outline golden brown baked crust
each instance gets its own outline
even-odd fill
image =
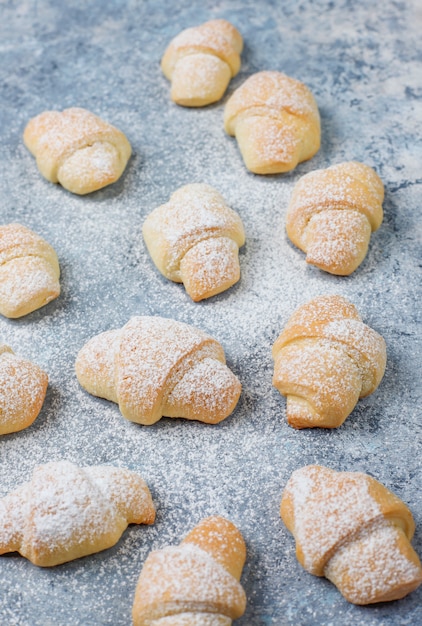
[[[294,187],[287,214],[286,223],[287,234],[293,243],[307,254],[306,261],[330,273],[338,275],[349,275],[360,265],[367,253],[371,233],[380,227],[383,217],[382,203],[384,196],[384,188],[382,182],[373,169],[364,164],[356,162],[346,162],[308,173],[300,179]]]
[[[422,581],[422,569],[419,559],[410,544],[415,528],[411,512],[404,503],[375,479],[363,473],[337,472],[321,466],[311,465],[295,471],[287,483],[281,502],[280,514],[286,526],[296,539],[296,554],[299,561],[306,570],[318,576],[325,576],[335,584],[346,599],[354,604],[368,604],[399,599],[418,587]]]
[[[246,555],[246,549],[242,535],[233,523],[219,516],[214,516],[201,521],[177,547],[169,547],[151,552],[145,562],[139,578],[135,594],[133,609],[133,621],[135,626],[230,626],[233,619],[239,618],[244,612],[246,604],[245,594],[239,582]]]
[[[169,202],[155,209],[146,219],[143,226],[143,236],[149,252],[156,266],[164,276],[176,282],[183,282],[188,293],[195,302],[215,295],[229,288],[239,280],[240,274],[238,251],[245,241],[243,225],[239,215],[226,205],[223,197],[211,186],[204,184],[190,184],[182,187],[173,193]]]
[[[26,227],[19,224],[0,225],[0,313],[9,318],[18,318],[28,314],[45,305],[60,295],[60,270],[57,255],[53,248],[41,237]]]
[[[224,125],[227,133],[236,137],[246,167],[251,171],[258,174],[272,174],[286,172],[295,168],[297,164],[314,156],[320,147],[320,119],[317,104],[310,90],[302,82],[275,71],[263,71],[252,75],[232,94],[225,107],[224,116]]]
[[[0,343],[0,435],[7,434],[25,429],[32,424],[39,414],[45,398],[48,384],[48,376],[42,369],[30,361],[15,355],[10,347]]]
[[[72,193],[83,195],[102,188],[117,181],[123,173],[131,154],[131,147],[125,135],[119,130],[85,109],[74,107],[61,111],[46,111],[31,119],[25,129],[23,138],[26,146],[36,158],[37,165],[42,175],[51,182],[60,184]]]
[[[221,99],[232,77],[236,75],[240,68],[240,57],[243,47],[243,38],[233,25],[224,19],[216,19],[194,27],[184,30],[171,41],[164,54],[161,63],[161,67],[164,74],[171,82],[171,99],[179,105],[190,107],[196,107],[205,106]]]
[[[0,500],[0,554],[17,551],[36,565],[44,567],[53,566],[106,549],[117,543],[128,524],[153,524],[155,517],[155,510],[148,487],[139,475],[127,469],[107,466],[97,466],[80,468],[66,460],[38,466],[34,469],[31,481],[22,485]]]
[[[151,425],[163,417],[182,417],[214,424],[223,420],[234,410],[241,392],[240,382],[225,364],[223,347],[214,339],[192,326],[166,318],[145,316],[132,318],[122,329],[107,331],[91,339],[79,352],[76,362],[76,374],[81,385],[90,393],[117,403],[123,416],[136,423]]]
[[[373,393],[382,379],[386,364],[386,349],[384,340],[380,335],[363,323],[357,310],[347,299],[334,295],[317,297],[299,308],[292,316],[273,346],[274,369],[273,384],[287,399],[287,420],[294,428],[317,427],[333,428],[340,426],[351,412],[359,399]]]

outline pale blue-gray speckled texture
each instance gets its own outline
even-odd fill
[[[18,353],[39,363],[49,374],[50,385],[42,412],[30,428],[0,440],[0,497],[28,479],[34,465],[63,457],[82,464],[108,463],[137,469],[150,485],[159,515],[153,527],[130,527],[113,549],[51,569],[38,569],[17,554],[0,557],[0,623],[5,626],[129,626],[133,593],[142,564],[150,550],[178,542],[201,518],[217,512],[230,518],[241,528],[249,550],[242,580],[248,596],[248,607],[238,626],[353,626],[394,626],[419,624],[422,588],[398,602],[365,608],[348,604],[330,582],[307,574],[296,561],[293,540],[277,515],[283,487],[294,469],[314,461],[337,469],[365,471],[375,476],[408,504],[416,520],[415,550],[422,554],[420,327],[421,161],[421,54],[422,10],[419,2],[348,0],[202,0],[19,1],[0,2],[0,223],[19,221],[41,234],[56,248],[62,268],[62,296],[56,301],[21,320],[0,319],[0,337]],[[135,314],[158,314],[189,322],[215,335],[225,347],[228,363],[242,381],[243,395],[233,415],[216,427],[166,418],[150,429],[124,421],[115,405],[88,395],[78,385],[73,369],[76,353],[88,338],[108,328],[119,327]],[[295,431],[285,423],[285,401],[272,386],[271,346],[294,308],[319,293],[341,293],[355,303],[365,321],[385,337],[388,350],[387,371],[378,391],[360,403],[340,429]],[[158,275],[140,237],[143,219],[154,207],[166,201],[173,190],[189,181],[214,184],[243,218],[248,240],[240,255],[242,279],[233,289],[203,303],[191,303],[183,288]],[[384,223],[372,237],[368,257],[352,276],[340,279],[308,266],[284,233],[284,215],[293,185],[304,172],[354,158],[375,167],[386,187]],[[316,156],[285,176],[258,177],[246,172],[234,140],[225,135],[222,122],[224,104],[230,92],[252,73],[264,69],[278,69],[305,82],[315,94],[322,117],[322,148]],[[21,139],[27,120],[44,109],[60,109],[74,105],[88,108],[125,131],[133,147],[133,156],[121,181],[87,197],[76,197],[41,178]],[[158,65],[168,41],[184,28],[217,17],[228,18],[239,28],[245,39],[242,67],[222,102],[204,109],[184,109],[170,103],[169,86]]]

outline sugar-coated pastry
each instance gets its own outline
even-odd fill
[[[118,403],[122,415],[130,421],[149,426],[163,417],[180,417],[214,424],[223,420],[234,410],[241,392],[241,383],[225,364],[225,355],[220,343],[197,328],[171,319],[144,316],[131,318],[123,328],[104,332],[88,341],[79,352],[76,361],[76,374],[80,383],[89,393]]]
[[[0,500],[0,554],[17,551],[37,566],[49,567],[73,560],[108,548],[116,544],[129,524],[153,524],[155,517],[155,508],[147,485],[139,475],[127,469],[102,465],[81,468],[67,461],[57,461],[35,467],[30,482],[25,483]]]
[[[23,225],[14,223],[0,226],[0,313],[9,318],[18,318],[28,314],[40,308],[59,296],[60,292],[60,271],[58,259],[55,250],[41,237]]]
[[[230,81],[239,71],[241,62],[240,57],[243,47],[243,40],[241,35],[233,25],[224,19],[215,19],[198,26],[185,29],[172,40],[166,50],[161,61],[161,68],[167,79],[171,81],[171,99],[177,104],[188,107],[200,107],[216,102],[221,99]]]
[[[312,171],[299,179],[294,188],[288,209],[286,221],[287,234],[293,243],[307,254],[306,261],[330,273],[338,275],[349,275],[358,267],[367,254],[371,233],[380,227],[383,217],[382,203],[384,196],[384,188],[381,180],[372,168],[364,164],[356,162],[346,162],[324,169]]]
[[[261,71],[249,77],[232,95],[225,106],[224,117],[225,130],[230,135],[235,136],[246,167],[255,174],[273,174],[286,172],[293,169],[301,162],[309,159],[315,155],[320,146],[320,118],[316,101],[307,86],[297,80],[277,71]]]
[[[274,369],[273,384],[287,399],[287,419],[290,425],[296,428],[317,427],[333,428],[341,425],[354,408],[358,400],[374,392],[383,377],[386,365],[386,348],[384,340],[378,333],[363,323],[357,309],[344,297],[334,295],[317,297],[300,307],[292,316],[273,346]]]
[[[415,528],[413,517],[407,506],[397,497],[371,476],[358,472],[337,472],[322,466],[311,465],[294,471],[286,486],[282,497],[280,513],[285,524],[296,540],[296,556],[303,567],[309,572],[317,576],[324,576],[334,583],[345,598],[352,603],[363,605],[400,599],[418,587],[422,581],[422,568],[418,557],[410,544]]]
[[[40,413],[46,394],[48,383],[48,376],[40,367],[28,360],[16,355],[9,346],[0,343],[0,435],[16,432],[24,429],[31,425]]]
[[[167,547],[151,552],[145,562],[137,584],[133,607],[133,626],[231,626],[233,620],[242,616],[246,607],[246,595],[239,581],[246,556],[246,548],[242,535],[234,524],[220,516],[212,516],[201,521],[178,546]]]
[[[196,301],[213,296],[229,288],[240,279],[240,268],[238,255],[239,247],[245,243],[245,237],[242,221],[237,213],[226,205],[224,198],[211,186],[204,184],[189,184],[174,192],[167,203],[156,208],[146,219],[143,226],[143,236],[149,252],[156,266],[164,276],[176,282],[182,282],[191,298]]]
[[[123,173],[131,154],[131,147],[125,135],[119,130],[87,110],[74,107],[61,111],[46,111],[31,119],[25,129],[23,138],[26,146],[35,157],[40,172],[50,182],[59,183],[72,193],[83,195],[100,189],[117,181]]]

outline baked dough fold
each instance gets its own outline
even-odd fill
[[[70,192],[81,195],[93,192],[117,181],[123,173],[131,154],[131,147],[125,135],[115,127],[83,108],[74,107],[61,111],[45,111],[29,121],[23,135],[25,145],[35,157],[39,171],[50,182],[59,183]]]
[[[418,557],[410,544],[415,528],[413,517],[407,506],[384,486],[372,477],[360,472],[339,472],[317,465],[311,465],[294,471],[283,492],[280,511],[283,522],[296,539],[296,556],[303,567],[312,574],[326,577],[333,582],[349,602],[362,605],[400,599],[418,587],[422,581],[422,568]]]
[[[234,410],[241,392],[241,383],[225,364],[225,355],[220,343],[205,333],[189,325],[166,318],[144,316],[131,318],[122,329],[107,331],[92,338],[80,351],[76,360],[76,372],[79,382],[89,393],[118,403],[122,415],[130,421],[149,426],[163,417],[180,417],[214,424],[223,420]]]
[[[200,107],[216,102],[222,98],[230,81],[239,71],[241,62],[240,57],[243,47],[243,39],[237,29],[229,22],[223,19],[209,20],[201,25],[185,29],[172,40],[164,53],[161,63],[162,70],[167,79],[171,81],[171,99],[179,105],[189,107]]]
[[[225,291],[240,279],[240,268],[238,254],[239,249],[245,242],[243,224],[238,214],[227,206],[221,194],[209,185],[196,183],[183,186],[174,192],[167,203],[156,208],[146,219],[143,226],[143,236],[149,252],[156,266],[164,276],[176,282],[183,282],[188,293],[194,301],[199,301]]]
[[[36,565],[44,567],[53,566],[106,549],[117,543],[128,524],[153,524],[155,517],[155,510],[148,487],[139,475],[127,469],[108,466],[97,466],[81,468],[67,461],[58,461],[35,467],[30,482],[24,484],[0,500],[0,554],[17,551]]]
[[[330,273],[338,275],[349,275],[358,267],[367,254],[371,233],[380,227],[383,217],[382,203],[384,196],[384,188],[382,182],[373,169],[364,164],[356,162],[346,162],[324,169],[312,171],[301,178],[295,185],[287,212],[286,223],[287,234],[293,243],[307,254],[306,261]]]
[[[145,562],[137,584],[133,607],[133,621],[135,626],[231,626],[232,620],[243,616],[246,604],[246,596],[239,582],[246,556],[246,549],[242,535],[233,523],[219,516],[212,516],[201,521],[178,546],[164,548],[150,553]]]
[[[24,226],[16,223],[0,225],[0,313],[9,318],[18,318],[28,314],[42,307],[60,295],[60,269],[56,252],[43,238]]]
[[[384,339],[375,331],[363,323],[356,307],[344,297],[333,295],[317,297],[300,307],[292,316],[273,346],[274,369],[273,384],[287,399],[287,419],[290,425],[296,428],[317,427],[333,428],[341,425],[354,408],[359,399],[369,395],[375,391],[383,377],[386,365],[386,348]]]
[[[320,146],[320,118],[316,101],[307,86],[297,80],[277,71],[263,71],[252,75],[234,92],[227,102],[224,113],[224,125],[226,133],[236,137],[240,151],[247,169],[257,174],[273,174],[286,172],[293,169],[301,162],[309,159],[315,155]]]
[[[48,383],[48,376],[40,367],[28,360],[14,354],[13,350],[9,346],[0,343],[0,435],[16,432],[24,429],[30,426],[40,413],[46,394]]]

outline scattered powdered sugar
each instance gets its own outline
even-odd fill
[[[420,589],[401,601],[364,611],[347,603],[331,584],[305,574],[295,559],[293,540],[278,516],[281,493],[293,470],[309,463],[325,463],[337,469],[370,472],[408,502],[420,530],[422,493],[418,486],[420,458],[420,358],[418,354],[418,244],[420,202],[418,162],[414,130],[418,82],[418,29],[409,7],[390,3],[380,18],[366,2],[342,3],[287,2],[280,12],[278,3],[204,3],[171,8],[147,1],[120,11],[114,3],[92,3],[88,10],[79,3],[36,3],[5,6],[0,72],[4,86],[2,170],[0,185],[2,223],[18,221],[40,234],[57,250],[62,271],[62,295],[42,309],[19,320],[0,320],[1,340],[49,373],[49,385],[42,411],[30,428],[0,438],[0,493],[2,497],[27,480],[36,465],[65,458],[83,467],[105,463],[138,471],[150,486],[157,509],[156,523],[145,528],[129,527],[113,549],[47,570],[34,567],[18,555],[0,557],[1,621],[14,626],[129,624],[136,581],[150,550],[175,544],[204,517],[218,513],[235,522],[245,537],[248,553],[242,576],[248,599],[246,613],[235,626],[287,623],[348,625],[385,626],[418,621]],[[314,92],[322,117],[322,147],[314,157],[284,176],[255,176],[246,171],[235,140],[225,134],[223,124],[225,100],[204,109],[187,109],[170,103],[170,87],[158,64],[166,45],[182,28],[223,14],[239,27],[247,43],[241,73],[231,83],[227,97],[252,73],[272,67],[302,80]],[[149,428],[123,420],[116,404],[89,395],[79,385],[73,370],[77,353],[90,338],[111,328],[122,328],[132,316],[161,316],[188,323],[216,338],[223,346],[228,366],[242,383],[242,394],[233,414],[218,425],[164,418]],[[272,385],[271,346],[296,308],[321,294],[343,294],[356,306],[364,321],[386,339],[388,354],[386,374],[376,392],[358,403],[350,418],[337,430],[294,430],[285,422],[286,401]],[[353,158],[374,166],[386,185],[385,220],[371,239],[366,259],[349,278],[330,275],[306,264],[304,255],[289,242],[285,230],[286,211],[295,184],[305,173]],[[212,184],[242,219],[247,239],[239,254],[241,278],[230,290],[198,303],[193,302],[182,285],[170,282],[157,272],[142,239],[142,223],[155,207],[167,202],[174,190],[192,182]],[[81,198],[43,180],[20,138],[26,122],[41,110],[84,105],[125,132],[134,154],[119,182]],[[421,534],[417,529],[413,545],[421,552]]]

